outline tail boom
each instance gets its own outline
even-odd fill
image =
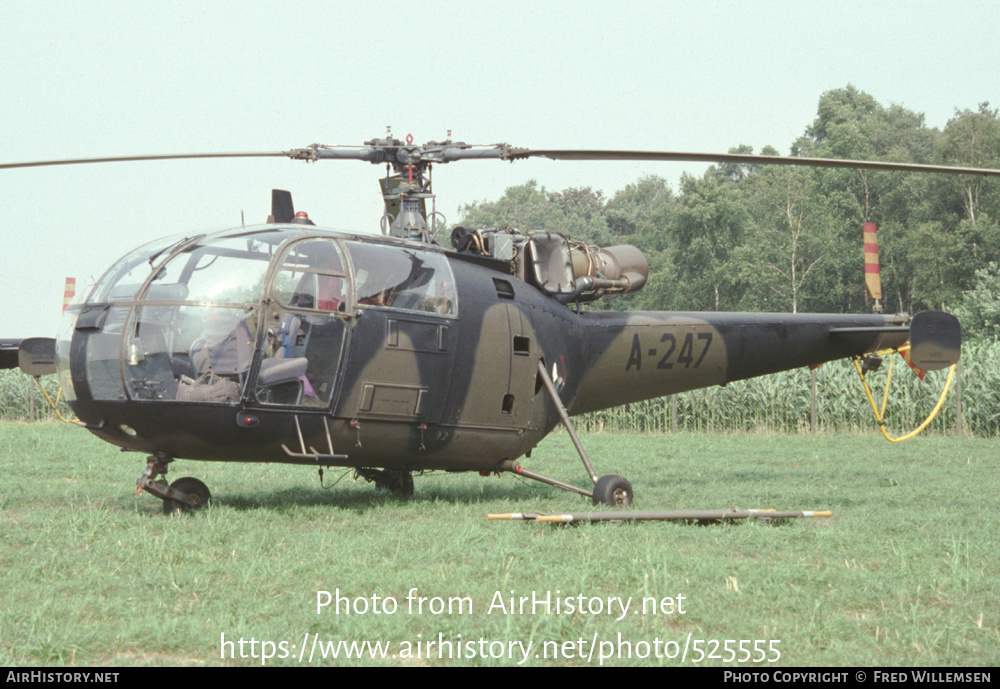
[[[570,413],[577,414],[689,390],[716,385],[901,346],[910,336],[905,316],[883,315],[636,312],[591,312],[584,315],[590,355],[588,368],[577,394],[570,404]]]

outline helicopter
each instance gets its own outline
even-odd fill
[[[953,366],[960,358],[961,334],[957,318],[937,310],[914,314],[828,314],[606,311],[581,308],[590,301],[640,291],[648,278],[648,262],[640,250],[628,245],[596,247],[559,233],[457,226],[451,232],[451,249],[438,244],[431,166],[472,159],[508,161],[537,157],[568,161],[642,160],[816,166],[998,176],[1000,170],[836,159],[649,151],[523,149],[504,144],[476,146],[450,140],[419,145],[387,135],[356,146],[319,145],[279,152],[135,156],[0,164],[4,168],[182,158],[282,156],[301,161],[354,160],[384,165],[382,236],[323,229],[294,207],[290,191],[272,190],[271,214],[265,224],[157,240],[126,254],[97,281],[84,301],[68,307],[57,337],[0,341],[0,365],[37,377],[55,373],[78,424],[112,445],[148,456],[136,488],[162,500],[165,513],[192,511],[211,502],[211,490],[197,478],[165,479],[174,460],[265,462],[348,468],[393,496],[412,496],[415,471],[512,473],[590,498],[594,505],[629,506],[635,497],[630,481],[620,474],[597,474],[574,429],[571,416],[666,395],[910,345],[911,364],[926,371]],[[594,487],[586,488],[521,466],[541,440],[562,423],[568,431]]]

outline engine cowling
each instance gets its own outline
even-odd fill
[[[584,242],[569,239],[558,233],[540,232],[529,235],[525,255],[527,262],[526,276],[542,291],[565,303],[573,301],[590,301],[606,294],[620,294],[636,292],[643,287],[648,277],[648,260],[638,248],[630,245],[620,245],[602,248],[588,245]]]

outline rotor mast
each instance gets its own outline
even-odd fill
[[[285,154],[292,158],[313,161],[324,159],[352,159],[387,165],[387,174],[382,183],[385,212],[383,220],[383,232],[395,237],[432,243],[435,229],[433,203],[435,198],[431,186],[431,164],[474,158],[505,158],[507,145],[477,146],[451,140],[449,131],[446,141],[414,145],[412,135],[407,135],[405,142],[391,136],[391,129],[387,129],[386,138],[368,140],[361,147],[314,144],[304,149],[293,149]],[[431,223],[428,222],[427,201],[432,203]]]
[[[433,203],[435,197],[431,190],[430,171],[430,162],[421,160],[419,149],[401,147],[402,142],[389,136],[391,131],[387,131],[387,140],[374,140],[366,143],[394,146],[396,151],[396,161],[387,163],[387,173],[383,188],[385,211],[383,226],[388,222],[388,234],[394,237],[422,241],[429,244],[432,240],[435,228],[429,229],[426,214],[426,206],[429,199]],[[388,173],[391,166],[398,177],[397,183],[393,186],[392,179]],[[413,139],[412,135],[407,135],[407,143],[412,144]],[[394,218],[390,213],[391,207],[397,210]]]

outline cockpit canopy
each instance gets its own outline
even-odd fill
[[[99,400],[183,400],[234,404],[245,398],[264,404],[327,406],[333,401],[338,368],[347,346],[347,326],[365,308],[401,309],[449,317],[457,316],[457,292],[448,259],[443,253],[398,242],[351,237],[302,226],[259,226],[182,239],[174,237],[153,242],[125,256],[102,277],[83,304],[72,307],[57,346],[65,384],[69,382],[71,340],[86,337],[85,358],[89,395]]]

